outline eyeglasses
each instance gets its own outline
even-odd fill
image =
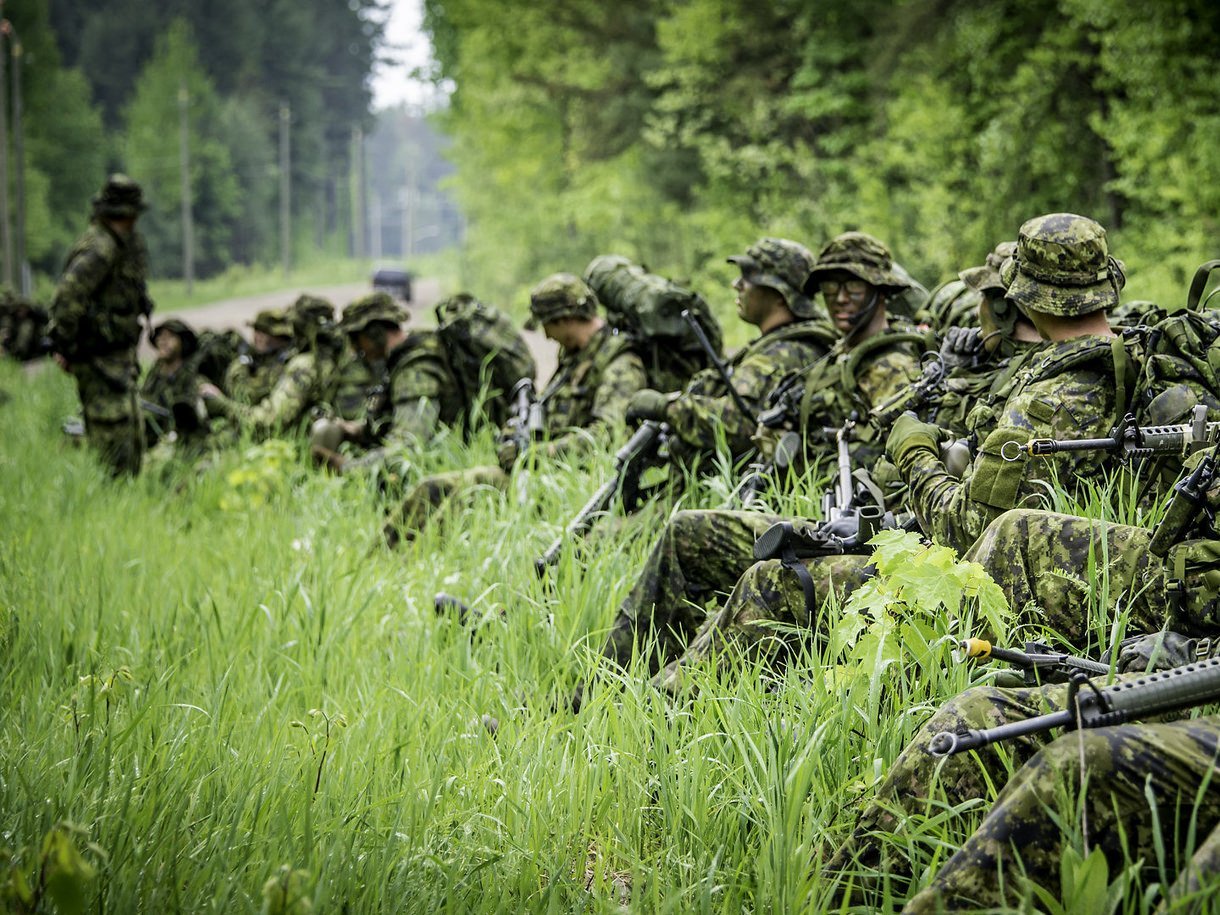
[[[844,289],[850,298],[862,298],[869,292],[870,284],[863,280],[853,279],[841,282],[835,281],[824,281],[819,284],[820,291],[826,298],[836,298]]]

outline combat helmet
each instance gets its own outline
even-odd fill
[[[803,291],[810,296],[817,294],[819,283],[835,272],[844,272],[894,294],[911,287],[911,280],[895,269],[891,253],[887,246],[876,238],[866,233],[854,231],[838,235],[823,248],[803,285]]]
[[[270,336],[288,339],[292,337],[293,333],[292,323],[283,309],[267,309],[257,313],[255,317],[249,324],[252,329]]]
[[[525,329],[534,330],[541,325],[567,317],[590,318],[597,315],[599,303],[596,295],[584,280],[571,273],[557,273],[546,277],[530,291],[530,316],[525,323]]]
[[[294,335],[305,338],[315,334],[320,329],[330,326],[334,320],[334,306],[327,300],[304,293],[287,309],[286,315],[291,323]]]
[[[1125,284],[1125,276],[1118,262],[1110,256],[1104,228],[1092,219],[1069,213],[1057,213],[1034,218],[1021,225],[1015,253],[1003,263],[1000,272],[1007,289],[1007,297],[1024,310],[1066,317],[1082,316],[1101,310],[1110,310],[1118,304],[1119,292]]]
[[[93,212],[97,216],[120,219],[135,218],[146,209],[141,186],[126,175],[119,173],[110,175],[100,190],[92,199]]]
[[[726,260],[738,266],[744,279],[755,285],[771,288],[781,295],[792,312],[800,318],[811,318],[815,316],[814,304],[801,289],[813,263],[813,255],[808,249],[796,242],[784,238],[765,237],[748,247],[744,254],[731,256]]]
[[[199,341],[196,332],[186,323],[178,319],[171,318],[154,327],[149,336],[149,340],[155,345],[158,336],[163,332],[169,332],[178,337],[181,342],[181,354],[183,358],[188,358],[198,351]]]
[[[966,286],[982,294],[993,296],[1005,294],[1007,287],[1000,275],[1000,268],[1006,260],[1014,254],[1016,249],[1016,242],[1007,241],[1001,243],[987,255],[984,264],[959,272],[958,277]]]
[[[341,331],[350,337],[357,335],[373,322],[381,322],[397,326],[409,320],[408,310],[393,299],[387,292],[374,292],[351,302],[343,311],[339,326]]]

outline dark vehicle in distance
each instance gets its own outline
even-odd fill
[[[405,302],[410,302],[412,297],[411,284],[412,276],[407,270],[398,268],[377,268],[374,273],[372,279],[372,284],[375,291],[383,291]]]

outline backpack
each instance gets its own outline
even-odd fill
[[[650,386],[663,391],[681,390],[693,375],[713,363],[692,329],[682,317],[683,310],[689,310],[697,319],[718,357],[722,354],[723,338],[721,328],[705,300],[699,295],[620,256],[604,255],[594,259],[586,269],[584,279],[594,291],[605,310],[609,322],[632,340],[632,346],[644,363]]]
[[[487,387],[481,409],[487,420],[498,426],[507,421],[511,406],[508,402],[508,394],[522,378],[536,378],[536,364],[525,340],[504,312],[464,292],[442,300],[436,305],[437,333],[444,346],[454,376],[462,390],[462,399],[472,414],[480,391]]]
[[[217,386],[223,389],[226,372],[233,361],[249,351],[250,346],[236,330],[218,331],[204,330],[198,334],[198,348],[192,359],[194,363],[194,371]]]
[[[1172,315],[1155,325],[1148,335],[1142,369],[1136,388],[1134,404],[1141,421],[1163,424],[1185,421],[1194,405],[1202,403],[1208,405],[1209,421],[1220,418],[1220,318],[1208,314],[1186,310]]]

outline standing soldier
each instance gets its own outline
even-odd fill
[[[145,206],[140,186],[125,175],[113,174],[94,198],[90,225],[71,250],[52,302],[50,335],[56,362],[76,379],[88,439],[114,476],[139,473],[144,449],[143,426],[137,399],[137,348],[142,331],[141,318],[150,315],[153,306],[146,288],[147,256],[144,242],[134,226]]]

